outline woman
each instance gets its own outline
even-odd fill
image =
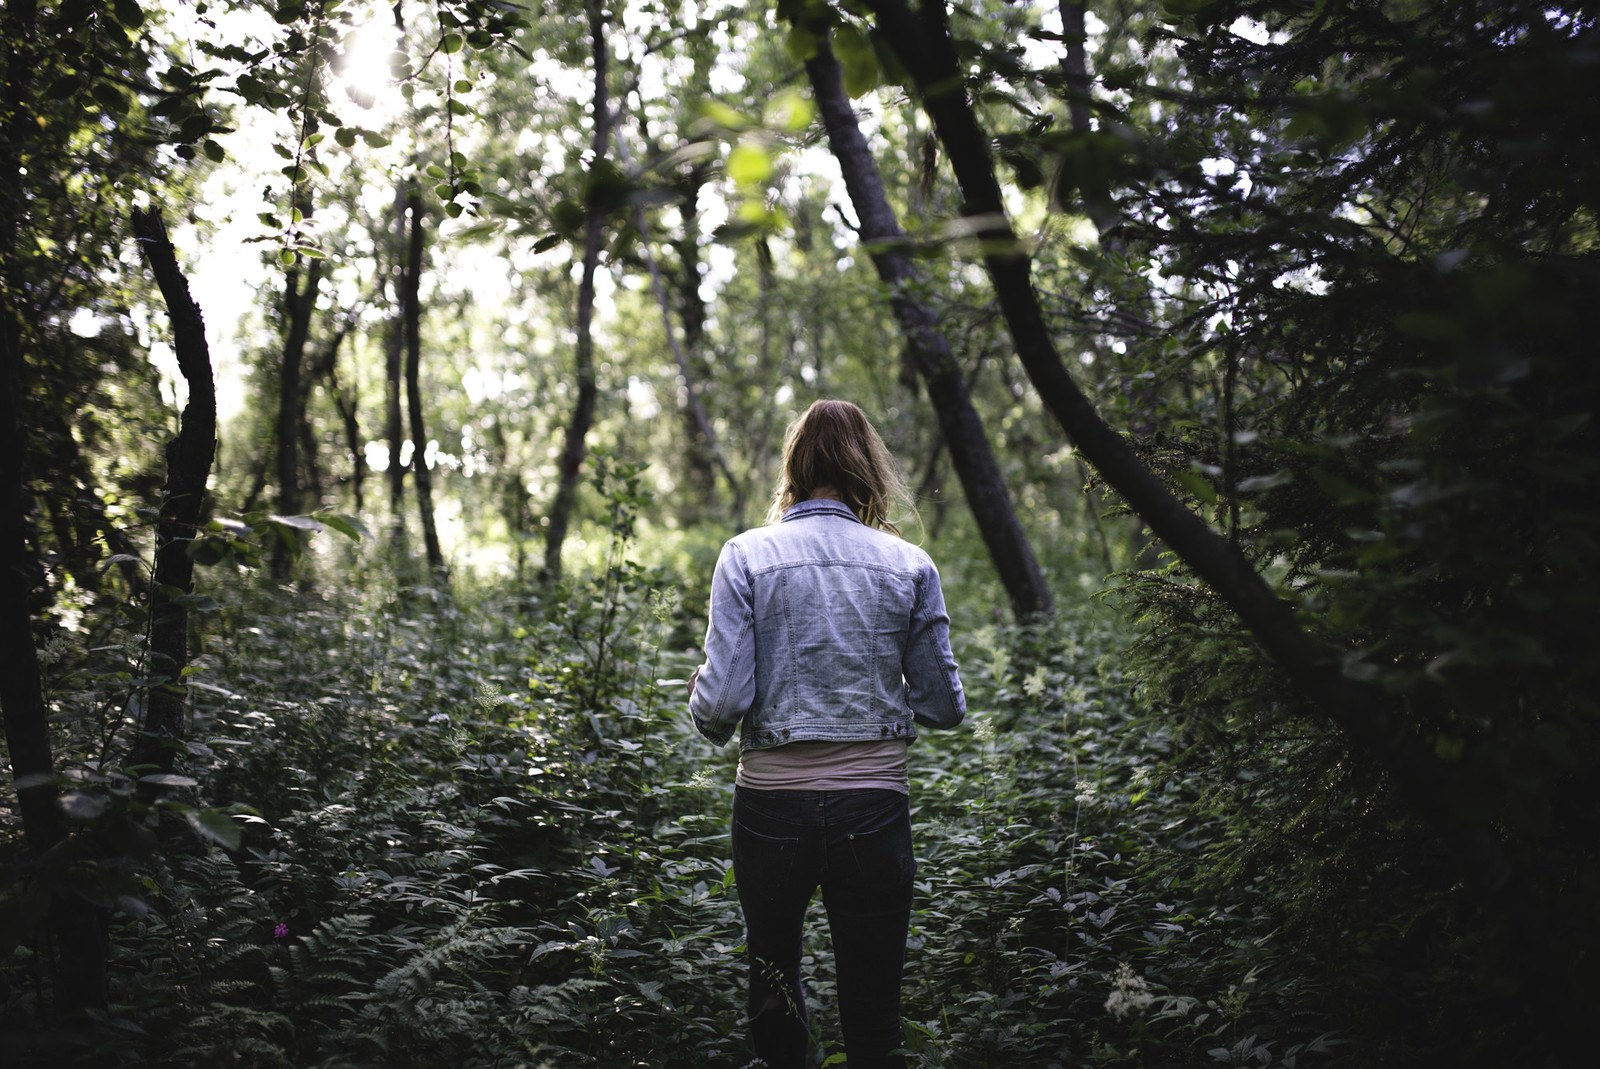
[[[910,829],[906,754],[917,725],[949,729],[964,719],[965,699],[948,637],[948,620],[936,569],[926,553],[899,538],[889,508],[908,499],[887,448],[863,412],[848,401],[816,401],[785,434],[783,467],[766,525],[727,541],[714,570],[704,662],[690,679],[690,712],[699,731],[720,747],[740,727],[740,751],[731,834],[736,883],[747,926],[750,1019],[757,1055],[772,1069],[804,1066],[809,1035],[800,972],[802,922],[808,903],[820,886],[833,942],[841,1024],[849,1069],[901,1066],[900,988],[915,871]]]

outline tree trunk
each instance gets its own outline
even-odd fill
[[[299,261],[286,271],[283,305],[285,332],[280,365],[279,400],[276,424],[276,461],[277,491],[275,507],[282,516],[295,515],[303,510],[300,480],[300,446],[305,418],[305,399],[301,381],[312,316],[323,270],[323,259],[314,257],[304,271],[304,284]],[[288,578],[292,553],[280,538],[274,545],[271,560],[273,578],[281,582]],[[308,215],[309,204],[302,201],[296,207]]]
[[[33,64],[35,6],[32,0],[7,3],[0,44],[4,49],[5,126],[0,175],[0,260],[5,304],[0,310],[0,647],[8,667],[0,673],[0,704],[24,834],[33,853],[39,856],[66,836],[66,827],[55,779],[49,727],[30,609],[43,579],[29,517],[29,500],[25,487],[27,441],[21,417],[28,404],[23,388],[27,311],[19,302],[26,289],[16,257],[22,226],[25,181],[21,160],[32,127],[28,80]]]
[[[48,716],[30,609],[45,583],[29,521],[29,496],[26,491],[27,439],[22,420],[28,403],[23,391],[29,311],[21,303],[28,286],[15,254],[23,233],[27,175],[22,161],[34,127],[30,80],[34,71],[36,6],[32,0],[11,0],[0,17],[0,44],[4,81],[0,112],[4,120],[0,151],[0,307],[0,646],[6,666],[0,673],[0,708],[24,836],[34,858],[44,857],[68,836],[55,774]],[[57,1005],[65,1010],[102,1009],[106,1006],[104,921],[99,910],[73,892],[58,886],[51,893],[47,966],[53,980]]]
[[[688,441],[687,455],[693,485],[687,489],[696,506],[688,514],[699,515],[699,505],[714,502],[715,476],[719,471],[729,487],[736,515],[742,510],[742,489],[724,458],[700,394],[697,355],[704,333],[705,307],[699,293],[698,251],[694,202],[703,179],[691,178],[681,210],[685,220],[684,240],[676,244],[682,265],[684,335],[681,344],[672,321],[670,298],[658,262],[650,245],[651,235],[643,207],[635,206],[635,224],[662,320],[664,334],[675,359],[685,397],[682,410]],[[620,162],[630,167],[626,139],[620,135],[617,139]]]
[[[692,483],[691,491],[695,502],[714,503],[716,470],[720,468],[728,480],[734,499],[732,513],[737,516],[742,510],[742,489],[729,473],[704,408],[698,384],[705,366],[703,356],[706,310],[700,290],[702,280],[697,201],[706,179],[707,165],[700,161],[691,167],[684,185],[680,210],[684,230],[675,244],[680,268],[680,317],[683,329],[680,374],[688,400],[681,410],[688,442],[686,457]]]
[[[868,0],[881,32],[910,75],[954,169],[974,236],[984,249],[984,260],[1020,360],[1044,403],[1085,458],[1189,567],[1234,609],[1266,654],[1284,669],[1298,688],[1360,747],[1416,772],[1424,764],[1382,695],[1342,677],[1337,652],[1326,647],[1301,626],[1292,606],[1281,600],[1240,551],[1177,499],[1120,435],[1106,423],[1071,378],[1059,356],[1031,282],[1031,263],[1007,218],[988,143],[972,111],[941,0],[924,0],[922,17],[914,15],[903,0]]]
[[[441,579],[444,574],[444,560],[435,522],[431,477],[426,458],[426,435],[420,386],[420,280],[424,258],[425,217],[421,188],[413,181],[407,193],[406,201],[409,226],[406,260],[403,266],[401,300],[405,329],[405,376],[409,424],[412,447],[412,468],[428,564],[433,574]]]
[[[397,307],[390,321],[385,341],[385,436],[388,452],[388,462],[385,472],[389,493],[391,531],[397,538],[404,534],[404,468],[400,460],[405,436],[402,403],[402,375],[406,333],[403,307]],[[395,205],[395,231],[393,237],[391,267],[388,273],[397,306],[403,304],[404,249],[407,243],[406,217],[407,184],[403,181],[397,185]]]
[[[577,305],[575,355],[576,402],[566,431],[560,466],[558,489],[548,517],[543,577],[551,581],[561,576],[561,554],[575,502],[579,474],[586,451],[586,438],[593,421],[597,397],[593,352],[592,324],[596,274],[604,241],[605,218],[602,205],[594,198],[589,198]],[[605,38],[605,16],[599,0],[587,0],[586,7],[594,57],[593,130],[591,145],[591,168],[605,159],[609,133],[608,50]]]
[[[356,398],[353,391],[346,391],[339,381],[336,363],[330,363],[327,372],[327,376],[331,395],[341,420],[348,452],[351,459],[354,502],[354,510],[359,516],[364,510],[364,495],[366,468],[365,452],[361,441]]]
[[[189,399],[180,417],[180,431],[166,449],[167,473],[157,522],[155,564],[151,607],[149,673],[152,678],[144,721],[129,759],[132,766],[151,766],[159,773],[171,772],[182,742],[187,689],[181,675],[188,662],[188,611],[182,599],[192,592],[194,561],[187,551],[200,526],[207,483],[216,449],[216,403],[211,366],[202,317],[179,266],[159,212],[134,211],[133,228],[166,303],[173,325],[174,348],[181,371],[189,387]]]
[[[1052,597],[1029,540],[1025,534],[961,372],[932,310],[914,297],[918,276],[905,249],[905,239],[887,199],[878,169],[844,90],[842,72],[825,36],[820,36],[815,53],[805,64],[834,155],[838,159],[853,206],[860,221],[860,234],[879,276],[890,290],[890,301],[937,416],[940,429],[977,526],[1019,622],[1052,614]]]

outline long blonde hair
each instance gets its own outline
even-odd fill
[[[898,534],[900,529],[889,517],[896,507],[916,511],[893,457],[865,413],[857,405],[843,400],[824,399],[815,402],[787,428],[783,449],[781,472],[766,519],[770,523],[777,522],[790,507],[811,497],[819,487],[831,487],[864,524]]]

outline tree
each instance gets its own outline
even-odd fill
[[[605,12],[599,0],[585,0],[594,67],[589,169],[584,188],[584,215],[581,271],[577,299],[574,356],[575,402],[566,430],[560,460],[558,487],[548,515],[543,573],[548,579],[561,576],[561,553],[575,504],[580,471],[587,448],[587,436],[594,419],[598,390],[595,376],[593,326],[596,275],[605,239],[607,216],[620,185],[620,178],[608,155],[611,118]]]
[[[406,252],[400,274],[400,299],[405,341],[405,377],[410,436],[412,445],[412,468],[429,569],[437,576],[443,575],[444,561],[435,521],[431,472],[427,464],[426,436],[420,380],[421,332],[420,282],[425,251],[425,214],[420,186],[413,180],[408,187],[405,203],[408,226]]]
[[[189,398],[182,414],[179,433],[166,448],[167,476],[158,513],[149,636],[150,687],[143,722],[129,758],[130,767],[154,769],[156,779],[172,771],[182,740],[187,684],[183,681],[188,663],[189,601],[193,593],[194,554],[206,507],[206,489],[216,448],[216,397],[202,315],[191,295],[158,211],[137,211],[133,216],[134,230],[169,310],[178,365],[189,387]]]
[[[1019,621],[1051,614],[1051,594],[1030,544],[1024,532],[960,370],[933,313],[916,295],[920,281],[904,249],[905,238],[886,199],[877,167],[851,109],[840,68],[827,39],[825,26],[811,25],[817,40],[806,67],[830,142],[860,222],[860,236],[868,248],[880,278],[890,290],[890,300],[939,421],[943,437],[977,525]]]
[[[276,508],[281,515],[289,516],[301,513],[301,466],[302,456],[300,445],[305,436],[307,382],[303,381],[306,356],[324,265],[322,257],[311,258],[308,264],[298,256],[285,272],[281,312],[284,332],[277,376],[278,396],[275,443],[277,489]],[[289,554],[287,545],[281,541],[275,543],[272,558],[272,573],[281,582],[288,578]],[[293,212],[302,217],[309,216],[311,209],[308,192],[302,188],[295,191]]]

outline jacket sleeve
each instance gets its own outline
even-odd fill
[[[698,731],[716,745],[724,745],[755,701],[754,608],[748,571],[737,546],[731,541],[724,545],[715,567],[712,581],[708,630],[704,645],[705,658],[689,700],[689,711]]]
[[[917,724],[937,729],[952,728],[962,723],[966,710],[964,691],[949,641],[949,620],[937,571],[930,559],[920,577],[903,665],[907,699]]]

